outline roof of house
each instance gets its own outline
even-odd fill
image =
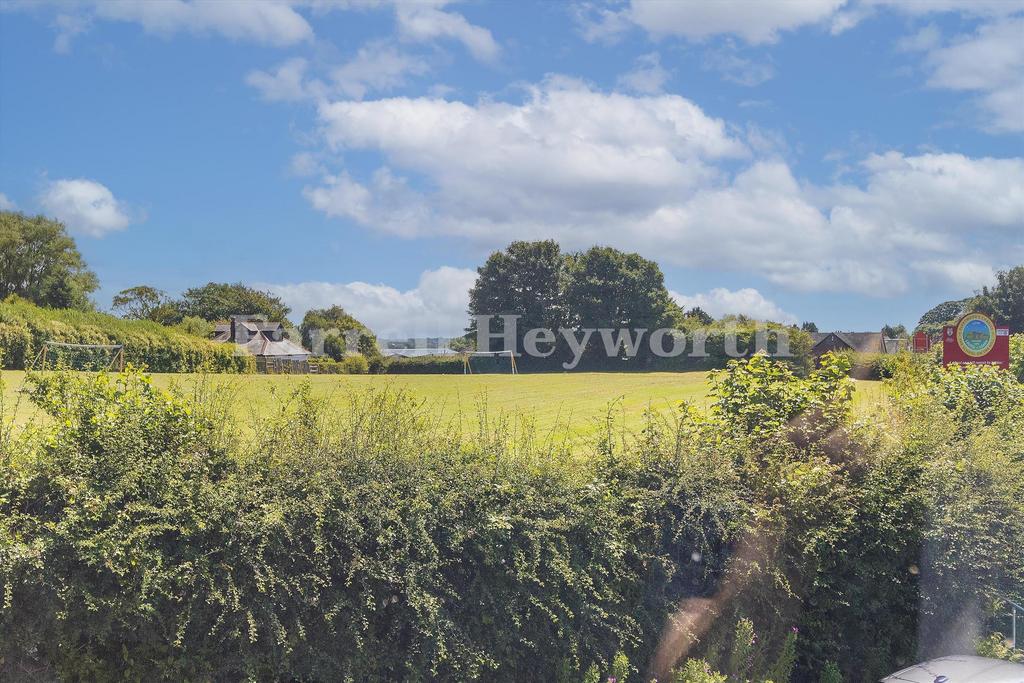
[[[241,325],[246,329],[253,332],[262,331],[274,331],[283,328],[283,324],[279,322],[240,321],[236,323]],[[223,332],[230,332],[231,327],[231,323],[219,323],[215,325],[215,332],[219,334]]]
[[[289,340],[273,341],[261,333],[254,336],[252,340],[240,346],[253,356],[304,356],[308,357],[312,354],[302,347]]]
[[[811,337],[815,348],[833,336],[853,351],[863,353],[877,353],[888,352],[881,332],[832,332],[828,333],[813,333]]]

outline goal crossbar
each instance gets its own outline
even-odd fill
[[[120,344],[88,344],[48,341],[44,341],[41,348],[32,365],[33,369],[38,365],[40,369],[45,370],[49,351],[51,347],[71,349],[92,349],[113,352],[104,370],[109,370],[116,367],[117,371],[123,371],[125,365],[124,346]]]
[[[464,374],[473,374],[473,370],[470,361],[471,356],[486,356],[491,357],[507,355],[510,360],[511,370],[511,374],[515,375],[518,374],[514,352],[509,349],[504,351],[468,351],[463,353]]]
[[[119,350],[123,348],[123,345],[117,344],[110,345],[98,344],[81,344],[45,341],[43,346],[56,346],[68,348],[93,349],[112,350]]]

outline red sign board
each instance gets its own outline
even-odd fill
[[[963,316],[955,325],[943,327],[943,365],[956,364],[992,365],[1009,370],[1009,327],[998,327],[987,315],[974,313]]]
[[[913,351],[916,353],[921,353],[928,352],[931,347],[931,340],[925,332],[917,332],[913,337]]]

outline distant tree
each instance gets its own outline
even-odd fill
[[[92,309],[89,295],[98,288],[98,281],[94,273],[88,269],[72,237],[68,235],[63,224],[40,215],[31,217],[18,212],[0,211],[0,300],[14,294],[38,305],[57,308]]]
[[[314,336],[318,331],[322,336],[324,354],[336,360],[342,360],[348,351],[347,346],[346,332],[357,331],[356,350],[367,359],[371,372],[380,372],[383,368],[383,356],[379,349],[377,337],[367,326],[352,316],[341,307],[336,305],[324,309],[312,309],[307,311],[299,328],[302,335],[302,344],[312,350],[315,342]]]
[[[470,291],[469,315],[521,315],[517,323],[517,345],[522,349],[522,339],[528,330],[535,328],[557,329],[564,324],[564,300],[561,289],[565,264],[559,245],[553,240],[531,242],[523,241],[512,242],[505,250],[492,253],[483,266],[477,269],[478,277]],[[492,321],[491,333],[499,334],[504,330],[500,318]],[[476,328],[475,320],[471,320],[468,330],[475,336]],[[491,343],[491,350],[498,350],[500,340]]]
[[[203,286],[186,290],[177,306],[182,315],[201,318],[208,321],[225,321],[235,314],[254,315],[263,317],[269,321],[288,323],[287,316],[291,309],[278,297],[268,292],[255,289],[241,283],[229,284],[212,282]]]
[[[705,326],[710,325],[714,322],[714,318],[697,305],[687,311],[684,315],[685,317]]]
[[[997,284],[991,288],[985,287],[980,294],[970,301],[970,307],[975,310],[989,314],[998,322],[1009,326],[1012,334],[1024,332],[1024,265],[1013,268],[1007,271],[1001,271],[997,273]]]
[[[920,319],[916,329],[930,334],[941,330],[942,326],[958,319],[967,309],[971,302],[971,297],[959,300],[950,300],[937,305],[925,313]]]
[[[141,285],[122,290],[113,297],[112,306],[113,310],[123,318],[140,320],[145,319],[151,319],[152,312],[169,301],[165,292],[146,285]]]
[[[891,325],[888,324],[882,327],[882,335],[887,338],[904,338],[908,336],[908,332],[906,328],[903,324]]]
[[[800,329],[809,333],[817,333],[820,331],[815,323],[810,321],[806,321],[800,324]]]
[[[608,247],[594,247],[586,251],[569,257],[566,264],[566,282],[563,299],[569,304],[569,324],[578,328],[646,329],[650,331],[663,327],[676,326],[681,322],[681,312],[665,287],[663,274],[657,264],[634,253],[627,253]],[[646,356],[649,352],[649,345],[642,344],[638,356]],[[601,342],[591,339],[591,347]]]

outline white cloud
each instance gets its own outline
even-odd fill
[[[721,34],[734,34],[753,44],[776,42],[780,32],[823,22],[832,16],[844,4],[846,0],[764,0],[757,2],[746,0],[718,0],[711,2],[700,0],[679,0],[672,2],[661,0],[633,0],[628,14],[632,21],[657,37],[673,35],[698,40]]]
[[[282,298],[292,308],[296,318],[301,318],[308,309],[339,305],[370,328],[380,337],[401,337],[450,336],[461,334],[467,323],[468,292],[475,282],[476,270],[444,267],[423,272],[416,287],[405,292],[384,284],[312,282],[260,285]]]
[[[330,96],[342,96],[350,98],[361,99],[370,92],[387,92],[405,84],[408,76],[421,75],[429,71],[429,66],[422,59],[403,53],[385,42],[377,41],[362,47],[350,61],[327,70],[326,80],[307,76],[309,65],[306,59],[297,57],[286,60],[270,71],[254,70],[246,74],[246,83],[259,91],[263,99],[270,101],[285,101],[322,100]]]
[[[423,60],[401,52],[391,45],[378,41],[362,47],[351,61],[332,70],[331,77],[339,91],[350,97],[361,99],[370,91],[387,92],[406,84],[407,76],[424,74],[430,69]]]
[[[724,288],[715,288],[707,292],[689,295],[670,292],[673,299],[684,309],[699,307],[716,318],[731,314],[744,315],[754,319],[794,324],[798,321],[797,317],[781,309],[778,305],[764,297],[756,288],[743,288],[735,291]]]
[[[407,2],[397,1],[395,5],[396,17],[400,34],[405,39],[418,42],[431,41],[438,38],[449,38],[461,42],[474,57],[482,61],[493,61],[499,56],[500,48],[489,30],[469,23],[461,14],[441,10],[438,6],[446,3],[442,2]]]
[[[973,35],[956,37],[947,46],[931,48],[924,61],[931,72],[927,82],[930,87],[979,93],[979,105],[986,113],[986,125],[996,131],[1024,132],[1024,16],[982,25]]]
[[[281,63],[272,71],[253,70],[248,73],[245,80],[247,84],[257,89],[266,101],[299,101],[326,95],[326,88],[322,82],[316,81],[308,81],[305,76],[308,65],[307,59],[296,57]]]
[[[180,32],[199,34],[218,34],[234,40],[242,40],[278,46],[293,45],[313,38],[313,28],[289,3],[282,0],[263,0],[256,2],[241,0],[115,0],[95,3],[93,11],[97,18],[138,23],[149,33],[167,36]]]
[[[91,21],[86,15],[61,13],[57,15],[54,20],[53,25],[57,32],[57,36],[54,42],[54,51],[60,54],[70,54],[74,37],[87,31],[91,25]]]
[[[72,231],[95,237],[101,237],[108,233],[124,229],[130,224],[131,220],[125,206],[115,198],[109,189],[96,181],[85,179],[64,179],[51,181],[38,200],[45,211],[63,222]]]
[[[635,62],[634,69],[619,77],[618,82],[620,87],[642,94],[656,94],[662,91],[664,85],[670,77],[670,72],[661,65],[659,53],[650,53],[639,57]]]
[[[628,12],[604,6],[591,2],[576,2],[571,7],[572,17],[581,36],[588,42],[615,43],[634,25],[629,17]]]
[[[757,130],[740,140],[736,127],[710,117],[691,102],[675,95],[639,96],[598,92],[580,82],[553,78],[529,89],[522,103],[485,100],[472,104],[424,98],[402,98],[324,103],[318,108],[323,140],[332,153],[355,150],[380,153],[382,166],[368,179],[344,173],[328,174],[304,190],[314,208],[377,230],[411,237],[443,234],[467,238],[485,248],[501,247],[514,238],[556,238],[569,249],[601,243],[638,251],[667,264],[756,274],[791,289],[818,291],[857,291],[886,297],[939,277],[929,262],[999,264],[1016,248],[1024,218],[1024,161],[937,153],[909,156],[894,152],[868,157],[854,170],[857,180],[835,185],[817,185],[797,179]]]
[[[531,89],[522,105],[485,101],[476,105],[425,98],[395,98],[364,102],[343,101],[319,106],[323,137],[332,149],[377,149],[394,165],[430,177],[455,220],[462,216],[469,222],[548,221],[552,215],[587,207],[581,214],[618,211],[633,204],[638,210],[702,185],[719,172],[706,161],[747,155],[745,145],[727,133],[724,122],[705,115],[696,105],[678,96],[637,97],[596,92],[577,82],[556,78]]]
[[[1015,13],[1024,10],[1024,0],[915,0],[911,1],[903,0],[859,0],[860,4],[867,8],[882,7],[905,14],[913,16],[922,16],[927,14],[952,12],[975,16],[1007,16]]]
[[[0,193],[0,210],[4,210],[11,211],[16,210],[16,204],[11,200],[3,193]]]
[[[776,42],[782,32],[795,30],[807,26],[828,24],[832,33],[837,34],[850,29],[881,8],[915,17],[941,13],[958,13],[971,16],[991,17],[1011,15],[1024,9],[1024,0],[759,0],[755,3],[748,0],[631,0],[630,6],[623,10],[595,9],[586,5],[577,12],[577,22],[582,26],[584,37],[591,40],[619,36],[630,22],[641,27],[654,37],[678,36],[697,41],[718,35],[735,35],[750,44],[763,44]]]

